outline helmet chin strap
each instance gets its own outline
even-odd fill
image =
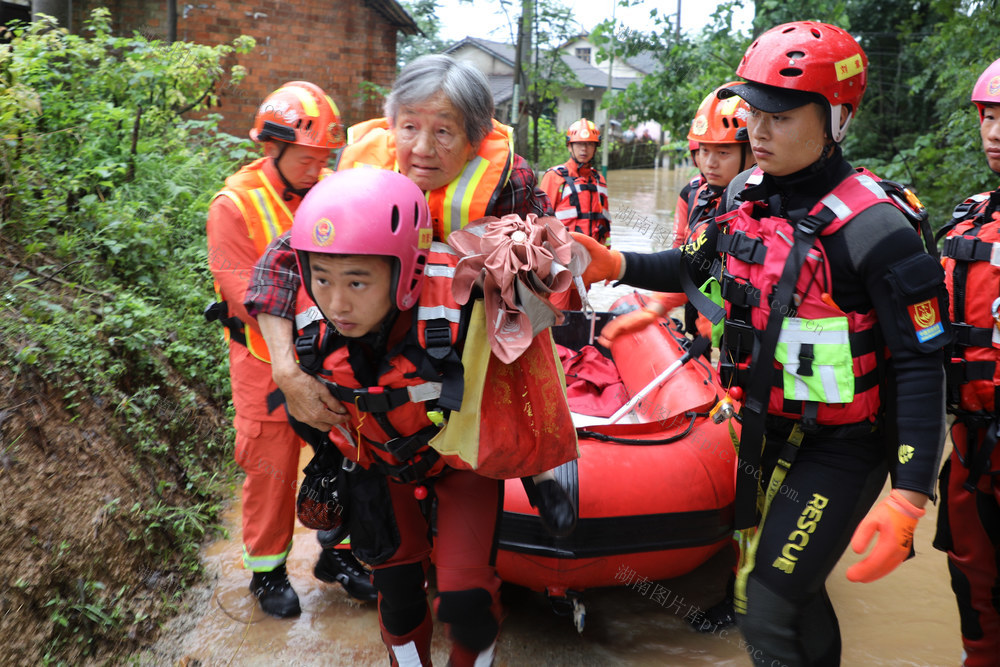
[[[285,186],[282,195],[283,201],[291,201],[295,196],[304,197],[310,188],[294,188],[283,173],[280,164],[280,160],[289,145],[285,142],[279,142],[282,144],[279,149],[278,155],[274,159],[274,163],[277,171],[282,182]]]

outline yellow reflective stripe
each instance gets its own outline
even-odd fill
[[[317,117],[319,114],[318,106],[314,98],[304,90],[302,88],[289,86],[281,89],[276,92],[286,91],[293,92],[298,98],[303,107],[304,112],[309,116],[313,117]]]
[[[331,108],[338,117],[340,116],[339,109],[331,97],[327,95],[324,95],[326,100]]]
[[[443,224],[446,238],[450,232],[462,228],[468,224],[469,210],[477,188],[490,164],[488,160],[480,156],[475,156],[465,167],[459,177],[449,184],[444,201],[444,215]]]
[[[255,572],[262,572],[271,571],[285,562],[292,546],[292,541],[290,540],[287,547],[284,552],[275,555],[259,556],[251,556],[246,546],[243,547],[243,562],[245,568]]]
[[[293,219],[293,215],[283,200],[274,189],[270,181],[266,178],[261,170],[259,174],[260,178],[270,197],[272,205],[278,207],[284,215],[284,222],[278,222],[282,232],[289,230],[291,227]]]
[[[248,191],[248,194],[263,224],[262,227],[265,234],[265,245],[270,243],[274,238],[280,234],[277,218],[277,212],[272,206],[266,192],[261,188]]]
[[[245,207],[239,197],[234,192],[227,190],[223,190],[218,193],[222,196],[225,196],[235,203],[242,215],[245,222],[247,220],[247,216]]]
[[[853,400],[855,383],[847,320],[844,316],[812,320],[799,318],[785,318],[774,357],[783,367],[783,393],[787,399],[816,401],[828,403],[847,403]],[[812,344],[811,375],[805,376],[800,373],[802,345]]]

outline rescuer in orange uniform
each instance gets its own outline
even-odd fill
[[[289,425],[284,409],[267,399],[278,387],[272,379],[270,356],[255,319],[246,312],[242,302],[254,264],[272,239],[291,228],[294,213],[306,192],[326,174],[331,150],[343,145],[343,130],[337,106],[317,85],[299,80],[285,84],[262,101],[249,137],[263,145],[264,156],[232,174],[210,204],[207,226],[209,261],[219,301],[206,312],[207,319],[220,321],[226,327],[236,428],[235,460],[246,473],[242,496],[243,566],[253,571],[250,588],[265,612],[281,618],[300,614],[299,598],[289,583],[285,563],[292,541],[299,456],[302,442]]]

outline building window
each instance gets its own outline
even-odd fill
[[[581,117],[592,121],[594,120],[595,104],[595,100],[591,99],[583,99],[581,102]]]
[[[575,49],[575,56],[589,63],[591,59],[591,49],[588,47],[579,47]]]

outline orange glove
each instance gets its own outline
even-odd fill
[[[622,255],[619,251],[610,249],[588,235],[570,231],[571,238],[583,246],[590,256],[591,260],[581,277],[587,288],[594,283],[600,281],[617,280],[620,276],[622,264]]]
[[[849,580],[855,582],[870,583],[888,574],[909,557],[913,540],[913,534],[918,520],[925,515],[925,510],[914,506],[895,488],[886,500],[881,503],[862,520],[852,537],[851,546],[855,553],[862,553],[868,546],[877,530],[880,535],[872,552],[862,560],[848,568],[846,575]]]
[[[684,293],[661,293],[652,295],[651,299],[642,309],[629,312],[615,318],[603,328],[597,341],[606,347],[610,347],[611,342],[621,335],[638,332],[650,325],[654,324],[662,317],[666,316],[669,311],[687,301]]]

